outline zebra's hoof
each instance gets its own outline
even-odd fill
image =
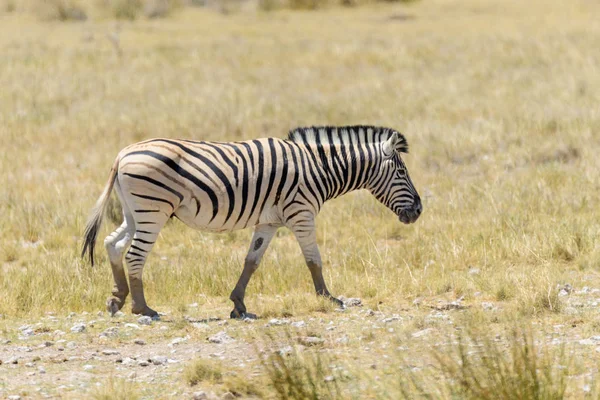
[[[241,312],[235,309],[230,313],[230,318],[233,319],[238,319],[242,320],[247,319],[258,319],[257,315],[250,313],[245,312]]]
[[[154,310],[146,306],[140,309],[132,309],[132,313],[134,314],[151,317],[151,318],[155,319],[155,318],[159,319],[159,313]]]
[[[343,309],[345,308],[344,302],[340,300],[332,296],[331,295],[330,300],[333,302],[338,306]]]
[[[113,316],[123,307],[124,301],[116,297],[112,296],[107,299],[106,306],[108,312]]]

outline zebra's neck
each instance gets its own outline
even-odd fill
[[[349,144],[339,143],[305,143],[301,145],[304,149],[309,165],[305,175],[312,178],[318,186],[316,190],[323,202],[336,198],[346,193],[360,189],[367,188],[377,170],[381,160],[379,148],[380,143],[366,143]]]

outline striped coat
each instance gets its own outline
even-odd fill
[[[277,229],[284,225],[293,231],[301,247],[318,293],[339,302],[330,295],[323,280],[319,252],[316,241],[314,220],[324,202],[356,189],[368,189],[405,223],[415,222],[421,211],[421,202],[399,154],[408,150],[405,138],[393,129],[363,126],[299,128],[291,131],[287,139],[269,138],[238,142],[212,142],[166,139],[152,139],[129,146],[120,152],[113,165],[108,183],[96,206],[86,229],[83,254],[88,251],[93,264],[94,245],[108,197],[114,188],[123,207],[124,223],[105,240],[115,280],[113,295],[107,300],[107,307],[113,313],[120,309],[131,289],[134,313],[155,316],[156,312],[148,307],[143,294],[142,271],[147,257],[161,229],[169,218],[175,217],[193,228],[217,232],[256,227],[241,277],[230,297],[234,303],[233,317],[249,316],[243,302],[246,286]],[[128,287],[121,257],[124,251],[130,281]]]

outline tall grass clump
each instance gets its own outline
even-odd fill
[[[31,5],[34,12],[40,19],[48,21],[85,21],[87,17],[86,11],[81,3],[75,0],[45,0],[43,1],[36,2]]]
[[[96,400],[136,400],[140,398],[140,391],[134,383],[123,379],[110,378],[105,382],[104,382],[91,391],[89,398]]]
[[[183,378],[188,385],[193,386],[203,383],[219,384],[223,382],[223,377],[222,366],[214,361],[202,359],[196,359],[184,367]]]
[[[450,344],[450,348],[438,348],[432,351],[435,368],[442,375],[422,377],[413,372],[401,376],[400,391],[404,397],[411,398],[416,392],[427,398],[452,398],[486,400],[510,400],[514,399],[535,400],[564,399],[566,390],[570,363],[563,345],[557,350],[539,345],[532,327],[526,329],[514,328],[505,340],[491,335],[477,333],[471,328],[459,332],[457,338]]]
[[[296,350],[289,353],[278,351],[263,359],[262,364],[265,370],[270,385],[279,399],[339,399],[346,398],[342,395],[338,380],[326,369],[327,363],[323,355],[319,353],[300,353]]]

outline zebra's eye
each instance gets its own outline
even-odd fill
[[[406,170],[402,169],[398,169],[396,174],[398,174],[396,175],[402,178],[405,178],[406,176]]]

